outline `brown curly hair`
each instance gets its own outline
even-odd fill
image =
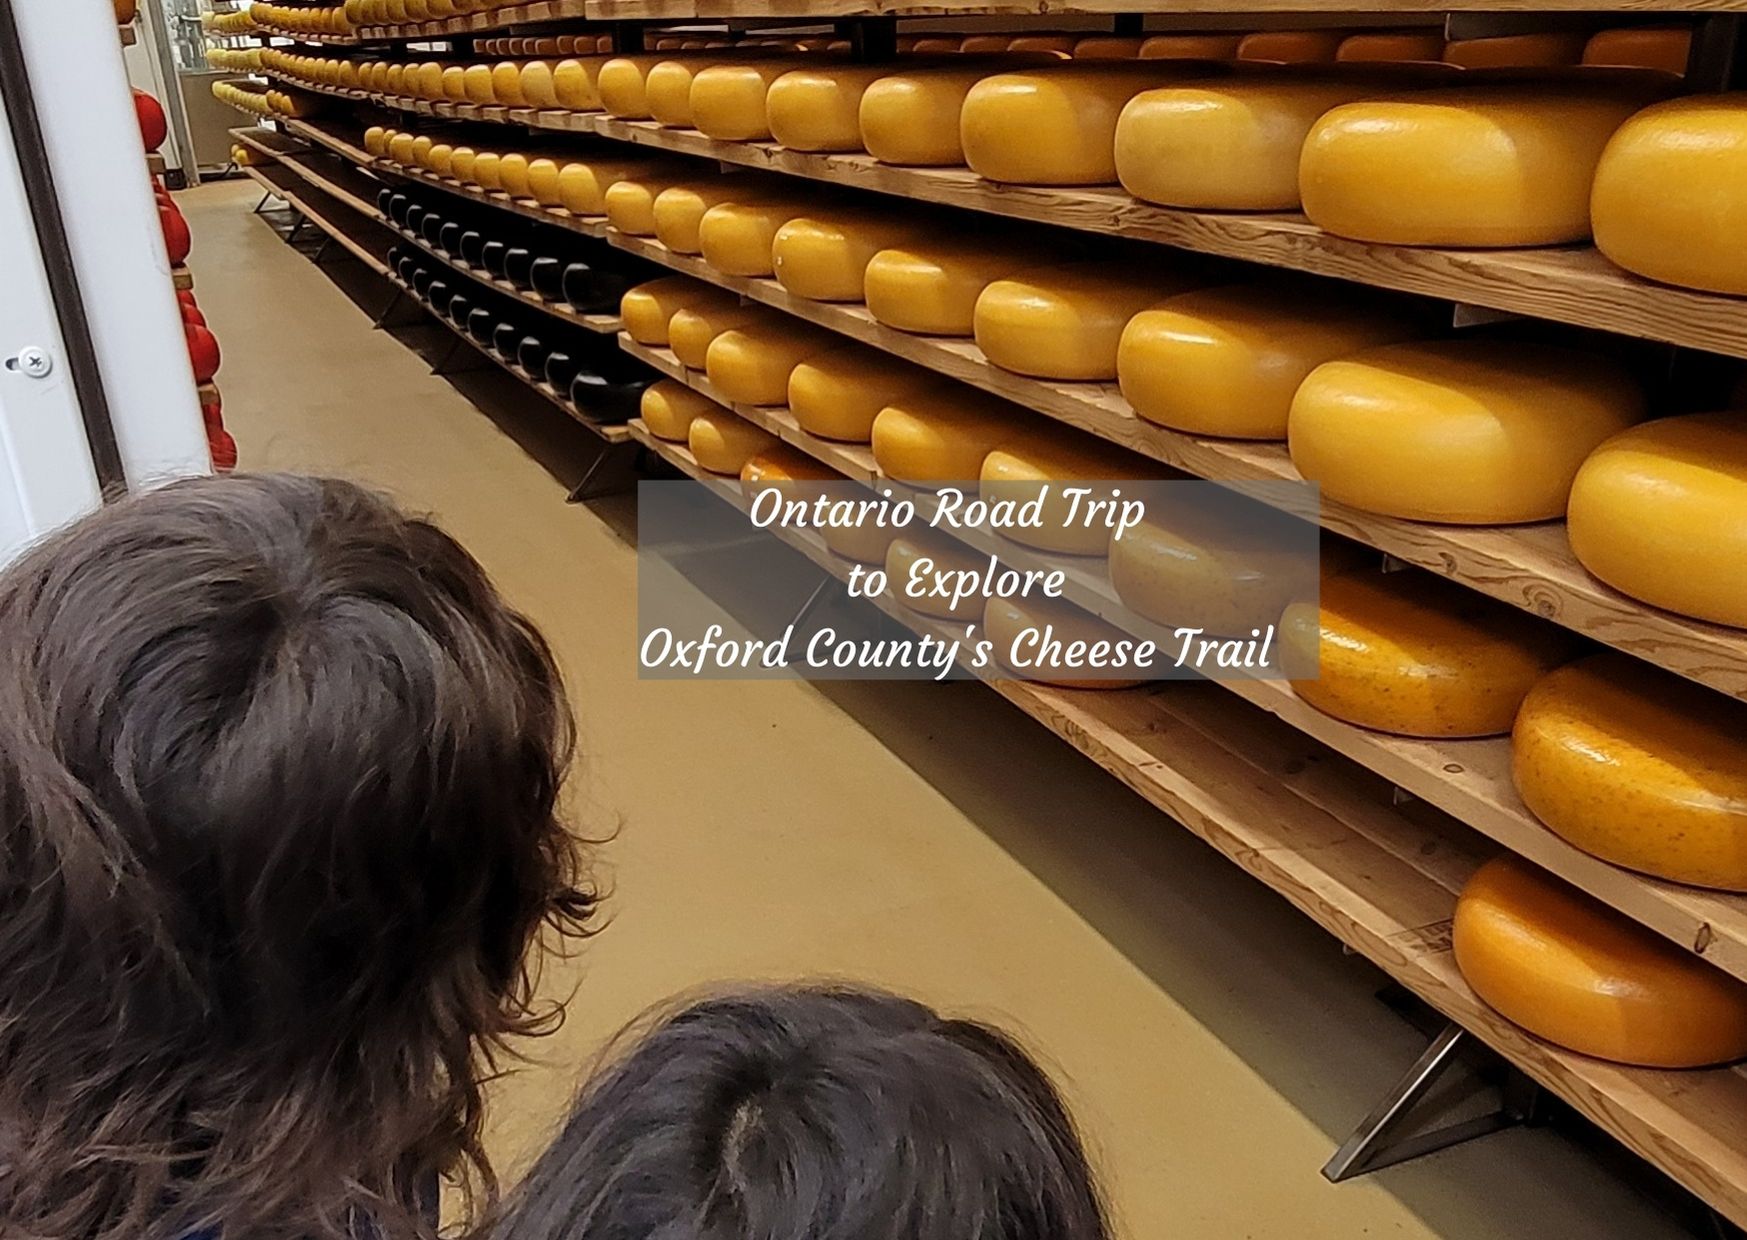
[[[556,665],[539,632],[501,600],[476,562],[441,529],[350,483],[282,474],[185,481],[122,500],[45,542],[0,576],[0,1235],[12,1240],[169,1240],[206,1231],[253,1240],[354,1240],[363,1218],[383,1240],[434,1237],[414,1203],[421,1187],[443,1173],[483,1205],[497,1189],[481,1144],[482,1086],[509,1036],[549,1029],[556,1013],[536,1008],[528,956],[543,927],[582,935],[597,902],[555,806],[573,748],[573,722]]]

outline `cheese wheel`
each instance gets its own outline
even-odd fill
[[[1007,50],[1014,36],[1007,34],[992,33],[966,36],[959,42],[956,50],[963,53],[974,54],[989,54],[1003,52]]]
[[[875,255],[885,249],[914,242],[928,226],[895,214],[870,211],[844,211],[821,215],[804,215],[788,220],[774,234],[771,245],[771,260],[774,275],[788,292],[812,300],[856,302],[863,301],[865,270]]]
[[[1339,30],[1301,30],[1297,31],[1259,31],[1244,36],[1239,42],[1236,54],[1238,60],[1274,63],[1329,63],[1336,60],[1340,46],[1347,34]]]
[[[1084,656],[1072,660],[1064,651],[1077,644],[1090,647],[1098,643],[1114,645],[1134,640],[1120,629],[1072,604],[1056,599],[1029,596],[1013,598],[988,598],[983,607],[983,636],[993,643],[997,662],[1023,679],[1072,689],[1093,690],[1118,690],[1146,683],[1140,679],[1086,677],[1088,667]],[[1014,670],[1017,661],[1024,661],[1024,670]]]
[[[683,365],[692,370],[705,370],[707,363],[708,349],[712,342],[726,331],[744,326],[770,323],[781,319],[762,306],[742,303],[731,294],[724,293],[721,297],[697,300],[676,310],[668,323],[669,345]]]
[[[795,498],[830,493],[828,488],[793,485],[814,482],[843,482],[844,476],[787,444],[779,443],[775,447],[747,461],[740,474],[744,492],[749,494],[774,487]]]
[[[1692,29],[1689,25],[1629,27],[1600,31],[1591,37],[1584,48],[1580,63],[1587,65],[1652,69],[1684,77],[1691,51]]]
[[[1026,546],[1069,555],[1105,556],[1111,536],[1107,527],[1072,519],[1086,510],[1065,494],[1065,488],[1085,489],[1090,493],[1078,499],[1082,506],[1088,501],[1109,501],[1122,487],[1107,485],[1116,481],[1160,476],[1165,471],[1120,448],[1074,431],[1052,427],[1010,437],[985,455],[979,474],[981,497],[990,501],[1009,500],[1021,505],[1042,499],[1035,525],[1001,530],[1002,535]]]
[[[1561,668],[1539,681],[1522,704],[1512,733],[1513,777],[1527,807],[1556,833],[1583,850],[1615,864],[1677,882],[1747,892],[1747,705],[1619,654],[1604,653]]]
[[[841,338],[783,315],[770,322],[747,323],[724,332],[711,341],[707,349],[705,370],[712,385],[732,403],[754,405],[781,405],[786,401],[790,374],[802,360],[830,349]]]
[[[900,330],[933,335],[970,336],[974,333],[976,301],[989,284],[1024,267],[1024,258],[1013,246],[991,242],[969,241],[956,236],[937,236],[882,250],[869,261],[864,273],[864,296],[869,312],[882,324]]]
[[[988,64],[962,67],[895,68],[864,88],[859,108],[859,125],[863,149],[881,162],[912,166],[956,166],[965,162],[959,122],[966,96],[974,85],[996,72]]]
[[[533,60],[523,66],[520,81],[521,92],[527,106],[539,110],[551,110],[559,107],[553,65],[546,60]]]
[[[449,102],[463,103],[467,102],[466,80],[466,69],[461,66],[450,66],[444,70],[441,80],[441,97]]]
[[[889,541],[884,563],[889,593],[900,603],[911,610],[938,618],[968,623],[982,619],[983,599],[979,596],[961,598],[955,603],[949,586],[946,593],[940,593],[934,587],[944,574],[973,573],[987,570],[987,561],[956,540],[924,528],[913,528]]]
[[[704,212],[698,227],[698,241],[704,261],[725,274],[750,277],[771,276],[774,272],[772,245],[777,231],[791,219],[804,213],[807,207],[798,199],[770,199],[744,203],[731,201],[719,204]]]
[[[643,176],[650,171],[650,164],[643,160],[588,159],[565,162],[558,171],[559,203],[568,211],[578,216],[597,217],[608,214],[608,194],[612,187],[622,181]],[[624,231],[630,231],[615,221],[615,226]],[[652,199],[648,210],[653,214]]]
[[[383,158],[388,154],[389,131],[382,126],[372,126],[366,130],[363,140],[365,151],[374,158]]]
[[[480,106],[489,106],[497,103],[492,66],[482,65],[467,66],[463,71],[463,92],[467,101]]]
[[[640,401],[640,417],[651,433],[660,439],[670,442],[687,442],[692,422],[699,414],[720,410],[719,405],[681,383],[671,379],[662,379],[644,389]]]
[[[868,86],[892,71],[888,65],[834,65],[795,69],[781,75],[771,84],[767,96],[767,113],[772,138],[787,148],[812,152],[844,152],[864,150],[860,122],[861,101]]]
[[[811,356],[799,363],[789,375],[787,406],[802,429],[821,438],[866,444],[871,439],[874,420],[886,405],[941,382],[933,373],[860,345],[850,344]]]
[[[1591,204],[1596,245],[1609,258],[1629,271],[1668,283],[1715,292],[1747,295],[1747,253],[1739,242],[1747,225],[1747,93],[1694,96],[1658,103],[1630,118],[1610,140],[1596,170]]]
[[[777,437],[730,412],[718,407],[694,411],[688,429],[688,447],[700,467],[710,472],[737,478],[749,460],[772,449],[780,442]]]
[[[1578,31],[1548,31],[1523,34],[1452,40],[1445,46],[1443,58],[1447,63],[1470,69],[1548,67],[1572,65],[1579,62],[1587,37]]]
[[[1418,325],[1395,303],[1338,289],[1258,284],[1199,290],[1172,297],[1135,315],[1122,331],[1117,358],[1117,375],[1123,396],[1142,418],[1187,433],[1244,439],[1285,440],[1292,401],[1302,381],[1321,364],[1375,346],[1412,338]]]
[[[869,522],[861,525],[828,526],[820,532],[827,546],[835,555],[854,562],[873,565],[883,565],[890,546],[899,536],[902,531],[894,527],[877,525]]]
[[[1017,373],[1061,380],[1104,380],[1116,378],[1119,342],[1126,324],[1137,312],[1189,287],[1191,282],[1165,271],[1139,273],[1132,265],[1109,262],[1086,262],[1031,269],[991,282],[977,299],[974,315],[974,332],[977,344],[992,364]]]
[[[1678,613],[1747,629],[1747,450],[1747,412],[1690,415],[1655,420],[1626,431],[1602,443],[1583,464],[1571,489],[1567,531],[1574,554],[1594,575],[1628,595]]]
[[[603,201],[609,222],[614,229],[633,236],[655,236],[654,200],[671,180],[664,174],[638,174],[624,177],[609,184],[604,192]]]
[[[1141,59],[1186,60],[1227,60],[1235,58],[1243,36],[1235,33],[1186,33],[1154,35],[1145,39],[1140,48],[1139,55]]]
[[[1381,31],[1350,35],[1339,44],[1335,59],[1339,62],[1353,63],[1400,62],[1433,62],[1441,60],[1445,41],[1440,27],[1420,30]]]
[[[1260,518],[1235,495],[1226,503],[1214,507],[1205,488],[1154,486],[1145,491],[1146,511],[1141,521],[1118,538],[1111,536],[1107,550],[1111,583],[1124,604],[1138,615],[1168,628],[1189,627],[1220,638],[1241,638],[1276,621],[1296,601],[1315,597],[1317,564],[1280,535],[1279,517]],[[1299,666],[1314,667],[1308,658]]]
[[[730,294],[687,276],[668,276],[649,281],[629,289],[622,297],[620,311],[626,332],[639,344],[656,347],[668,347],[670,321],[678,310],[703,302],[730,302],[735,300]]]
[[[670,57],[650,66],[644,76],[644,95],[649,116],[666,127],[695,128],[691,104],[691,91],[696,75],[712,65],[721,62],[720,57]],[[736,61],[743,55],[754,54],[743,51],[735,54]]]
[[[624,119],[651,119],[647,84],[648,75],[657,66],[674,59],[670,52],[651,53],[616,56],[606,61],[598,71],[597,87],[602,105],[610,115]]]
[[[1089,36],[1081,39],[1075,44],[1072,55],[1076,60],[1129,60],[1138,58],[1144,40],[1137,36]]]
[[[395,97],[404,96],[406,92],[405,81],[405,75],[411,66],[396,64],[388,67],[385,74],[385,89],[388,94]]]
[[[1090,185],[1115,183],[1114,141],[1117,119],[1127,102],[1142,91],[1159,86],[1180,71],[1157,65],[1093,63],[1048,66],[1030,71],[999,74],[979,81],[966,93],[959,123],[965,163],[981,176],[992,181],[1046,185]]]
[[[1299,386],[1289,416],[1288,438],[1293,462],[1306,479],[1320,483],[1324,498],[1365,510],[1409,519],[1464,524],[1509,524],[1553,519],[1564,513],[1574,477],[1591,449],[1644,416],[1644,396],[1622,366],[1602,356],[1522,343],[1461,339],[1382,346],[1320,366]]]
[[[522,90],[522,66],[519,62],[503,61],[494,66],[492,72],[493,91],[498,105],[508,107],[526,107],[527,102]]]
[[[1022,409],[1010,403],[958,385],[934,385],[904,396],[883,407],[873,422],[871,441],[875,459],[882,472],[895,480],[919,484],[967,483],[980,477],[983,460],[994,448],[1032,428],[1033,424]]]
[[[499,163],[499,178],[503,191],[513,199],[532,199],[532,192],[530,177],[531,162],[528,156],[520,152],[507,152],[501,155]]]
[[[428,169],[429,152],[435,146],[435,140],[427,135],[420,135],[414,139],[410,149],[410,162],[415,166]]]
[[[426,168],[435,175],[447,179],[451,178],[454,148],[446,143],[437,142],[432,145],[426,156]]]
[[[603,107],[598,88],[598,74],[607,57],[593,56],[561,60],[553,68],[553,91],[559,107],[574,111],[587,112],[600,111]]]
[[[1694,1068],[1733,1061],[1747,1054],[1747,986],[1684,949],[1516,856],[1505,854],[1482,866],[1466,884],[1457,902],[1452,934],[1455,959],[1466,981],[1483,1001],[1529,1032],[1559,1046],[1608,1061],[1653,1068]]]
[[[670,250],[684,254],[699,254],[702,250],[700,228],[703,215],[712,208],[726,202],[754,202],[770,196],[770,186],[760,179],[740,176],[718,176],[706,180],[690,181],[668,186],[656,196],[653,206],[656,238]]]
[[[1577,242],[1590,236],[1590,187],[1607,140],[1643,100],[1636,92],[1545,85],[1499,85],[1425,91],[1397,98],[1362,101],[1334,108],[1313,126],[1303,148],[1299,172],[1303,209],[1315,224],[1337,235],[1387,244],[1459,246],[1528,246]]]
[[[415,166],[414,155],[414,147],[417,139],[415,135],[408,133],[395,133],[388,139],[388,156],[391,161],[405,167]]]
[[[1319,606],[1303,602],[1289,606],[1280,621],[1281,644],[1303,654],[1306,666],[1319,665],[1318,677],[1291,681],[1299,696],[1318,710],[1359,726],[1395,734],[1433,738],[1475,737],[1507,734],[1524,697],[1539,679],[1570,656],[1571,642],[1563,630],[1431,574],[1354,571],[1331,574],[1322,581]]]
[[[956,53],[960,51],[963,40],[956,36],[947,35],[943,36],[926,36],[914,38],[908,50],[920,54],[931,55]]]
[[[472,147],[456,146],[450,159],[450,178],[458,182],[473,183],[477,153]]]
[[[795,65],[784,57],[766,60],[755,59],[715,64],[699,72],[693,79],[690,96],[693,126],[710,138],[728,141],[766,140],[771,137],[766,96],[772,83]]]
[[[426,62],[419,65],[413,77],[412,89],[415,91],[416,97],[431,101],[443,99],[443,77],[447,66],[437,62]]]
[[[1367,86],[1357,80],[1312,79],[1236,79],[1190,83],[1141,92],[1124,107],[1114,133],[1115,170],[1122,186],[1139,199],[1164,205],[1217,210],[1290,210],[1299,207],[1299,159],[1310,128],[1331,108],[1365,97]]]

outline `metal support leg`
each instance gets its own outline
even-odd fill
[[[257,215],[261,214],[267,205],[272,200],[273,195],[270,191],[266,191],[252,213]]]
[[[826,576],[819,583],[796,613],[791,622],[792,627],[799,630],[817,609],[847,593],[844,583],[836,577]]]
[[[450,373],[449,366],[456,356],[469,349],[469,345],[458,336],[451,338],[448,348],[439,361],[432,367],[431,374],[435,376],[442,376]]]
[[[292,228],[286,239],[287,244],[295,244],[296,240],[307,223],[307,218],[299,212]]]
[[[643,455],[641,445],[603,443],[602,447],[581,478],[567,495],[566,503],[578,503],[616,492],[628,480],[635,476],[636,468]],[[616,468],[628,464],[630,469]]]
[[[1504,1101],[1497,1112],[1424,1133],[1393,1139],[1417,1105],[1456,1060],[1471,1035],[1454,1023],[1447,1025],[1388,1095],[1378,1104],[1321,1170],[1330,1182],[1339,1182],[1537,1119],[1540,1102],[1540,1089],[1531,1082],[1506,1085]]]
[[[333,243],[332,236],[324,233],[322,242],[312,256],[312,261],[317,265],[321,265]]]

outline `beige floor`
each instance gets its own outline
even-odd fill
[[[247,467],[323,471],[365,479],[434,514],[483,560],[507,594],[545,628],[566,665],[583,725],[577,812],[587,832],[617,835],[600,853],[600,873],[612,887],[611,925],[578,959],[549,970],[553,993],[580,986],[566,1027],[494,1093],[493,1149],[513,1169],[539,1148],[604,1039],[647,1006],[698,986],[742,979],[835,976],[867,979],[1015,1027],[1060,1071],[1103,1166],[1125,1237],[1498,1237],[1530,1235],[1653,1238],[1677,1232],[1589,1155],[1553,1132],[1516,1131],[1337,1187],[1317,1175],[1335,1144],[1418,1052],[1422,1039],[1372,998],[1380,978],[1292,909],[979,686],[645,683],[634,672],[635,564],[627,502],[567,507],[563,495],[589,440],[560,414],[493,373],[457,381],[493,410],[489,416],[388,333],[370,331],[367,313],[248,213],[256,194],[245,184],[207,187],[181,196],[196,238],[197,295],[223,343],[226,413]],[[383,288],[354,271],[347,284],[378,301]]]

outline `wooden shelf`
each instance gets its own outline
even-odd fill
[[[992,679],[991,687],[1286,899],[1353,950],[1363,955],[1647,1160],[1735,1220],[1747,1219],[1747,1075],[1739,1068],[1683,1073],[1620,1068],[1555,1048],[1506,1022],[1475,996],[1456,969],[1448,939],[1455,894],[1489,850],[1455,822],[1417,823],[1386,806],[1384,785],[1321,746],[1211,685],[1188,682],[1119,691],[1067,691],[1021,681]],[[737,484],[703,472],[683,447],[656,439],[637,421],[630,433],[649,450],[738,505]],[[797,548],[841,580],[848,568],[807,535],[789,533]],[[886,598],[880,607],[916,631],[951,637],[951,626],[935,624]]]
[[[508,30],[516,26],[559,21],[577,21],[590,16],[583,0],[545,0],[541,2],[498,7],[491,10],[431,21],[390,26],[358,28],[357,35],[361,41],[414,40]]]
[[[322,191],[307,187],[298,175],[277,165],[243,167],[244,173],[267,191],[285,200],[302,213],[309,221],[376,274],[387,278],[390,274],[386,259],[388,230],[369,218],[347,218],[348,214],[356,216],[347,205],[335,201]]]
[[[271,118],[277,120],[283,131],[323,146],[360,167],[372,167],[376,161],[365,150],[329,128],[296,118]]]
[[[566,302],[550,300],[532,289],[526,289],[510,281],[496,277],[486,270],[463,262],[428,244],[422,236],[396,226],[390,221],[387,226],[401,238],[435,261],[478,283],[519,301],[540,312],[562,321],[595,333],[616,334],[622,329],[622,322],[618,315],[596,314],[582,314]]]
[[[262,37],[280,38],[299,43],[347,47],[356,47],[367,41],[355,35],[339,35],[323,33],[299,32],[275,26],[260,25],[254,33]]]
[[[147,152],[146,159],[149,173],[155,177],[162,177],[167,170],[167,164],[163,155],[157,152]]]
[[[365,175],[350,163],[323,163],[336,158],[326,153],[312,152],[307,146],[276,132],[257,128],[241,127],[230,131],[233,139],[266,156],[276,166],[289,171],[321,192],[363,216],[379,223],[386,223],[386,217],[376,203],[375,195],[382,183]]]
[[[936,0],[587,0],[587,17],[601,21],[808,19],[817,21],[856,17],[1057,17],[1063,15],[1167,14],[1322,13],[1401,15],[1452,12],[1710,12],[1741,11],[1739,0],[1432,0],[999,0],[993,3],[951,4]]]
[[[135,45],[138,40],[137,31],[135,26],[132,22],[118,26],[118,35],[121,45],[125,47]]]
[[[589,237],[604,238],[607,234],[605,219],[577,216],[561,208],[545,208],[530,202],[519,201],[502,192],[489,192],[416,169],[407,168],[377,160],[373,165],[380,174],[420,184],[509,213],[550,225],[565,228]]]
[[[623,424],[604,424],[589,418],[564,394],[540,377],[525,369],[493,348],[481,343],[425,303],[412,288],[391,271],[385,277],[408,297],[429,310],[432,319],[461,340],[602,439],[611,444],[627,442],[632,438],[629,429]]]
[[[172,283],[174,288],[182,291],[191,290],[194,285],[193,275],[187,267],[182,265],[172,265],[171,270]]]

